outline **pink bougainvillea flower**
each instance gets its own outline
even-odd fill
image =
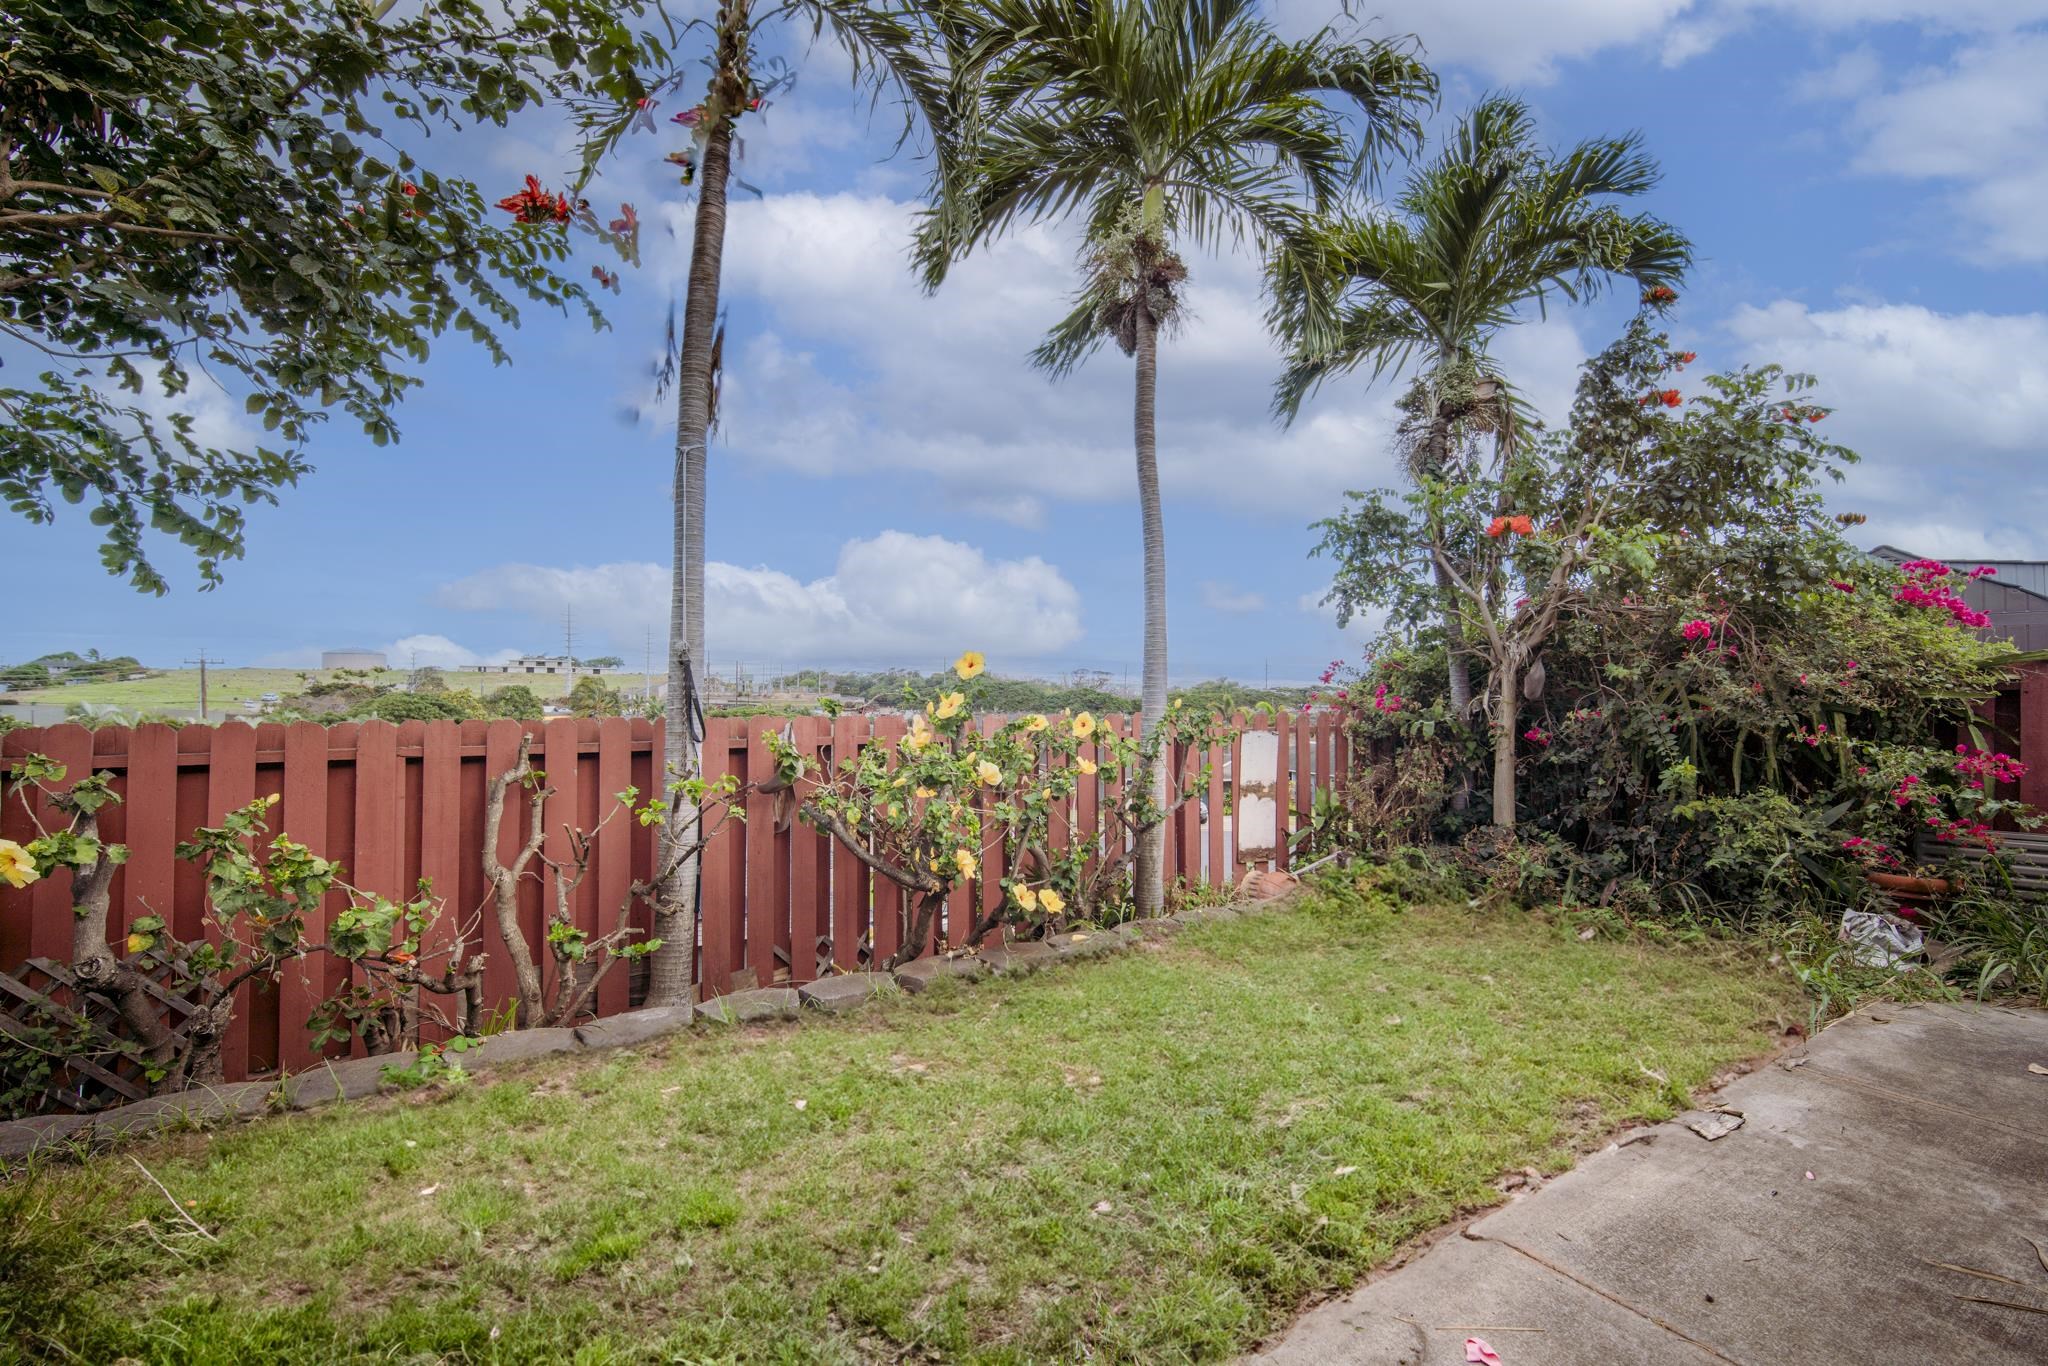
[[[1846,594],[1853,594],[1856,590],[1855,584],[1837,580],[1830,580],[1831,586],[1837,590]]]
[[[1713,624],[1705,619],[1696,618],[1684,624],[1680,633],[1683,640],[1692,641],[1711,639],[1714,629]]]

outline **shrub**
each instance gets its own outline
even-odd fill
[[[540,720],[544,715],[543,704],[527,685],[513,684],[496,689],[482,696],[482,705],[491,719]]]

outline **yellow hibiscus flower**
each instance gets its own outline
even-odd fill
[[[1026,719],[1025,730],[1032,733],[1040,732],[1046,729],[1048,725],[1048,719],[1043,715],[1035,714]]]
[[[948,719],[958,714],[966,704],[964,694],[960,692],[945,693],[938,699],[935,715],[940,720]]]
[[[1056,891],[1049,887],[1039,891],[1038,900],[1040,908],[1049,916],[1058,915],[1064,908],[1064,900]]]
[[[16,889],[22,888],[39,879],[41,875],[31,855],[19,844],[12,840],[0,839],[0,878]]]
[[[915,795],[921,799],[930,799],[936,795],[935,790],[924,786],[919,786],[915,791]]]
[[[1012,888],[1013,895],[1020,906],[1027,911],[1036,909],[1038,905],[1039,895],[1035,890],[1027,886],[1020,885]]]
[[[978,861],[971,850],[959,847],[954,854],[954,860],[960,879],[972,879],[978,870]]]
[[[1003,775],[999,766],[992,762],[984,760],[977,765],[976,775],[981,783],[990,787],[1000,786],[1003,781]]]
[[[1076,715],[1072,720],[1071,726],[1073,735],[1077,738],[1085,739],[1092,735],[1096,728],[1095,718],[1088,712],[1084,711]]]
[[[985,671],[985,658],[981,652],[969,650],[963,653],[953,666],[957,676],[963,681],[974,679]]]
[[[903,739],[903,745],[913,751],[922,750],[930,746],[936,736],[923,717],[914,715],[910,729]]]
[[[1095,775],[1098,771],[1098,764],[1092,759],[1082,758],[1077,760],[1076,765],[1077,770],[1084,775]]]

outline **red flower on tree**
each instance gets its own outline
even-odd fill
[[[1674,290],[1667,286],[1657,285],[1645,291],[1641,297],[1643,303],[1657,305],[1667,304],[1676,300],[1678,296]]]
[[[571,216],[571,206],[566,196],[545,191],[535,175],[527,175],[523,190],[497,201],[496,207],[514,215],[516,221],[527,224],[567,223]]]
[[[1491,538],[1497,539],[1504,534],[1510,533],[1524,535],[1533,534],[1534,529],[1532,519],[1528,515],[1495,516],[1487,527],[1486,534]]]

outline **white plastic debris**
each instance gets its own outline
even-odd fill
[[[1924,936],[1918,928],[1899,918],[1888,914],[1853,909],[1844,912],[1839,933],[1840,940],[1851,946],[1853,960],[1862,966],[1907,968],[1913,965],[1903,960],[1923,952]]]

